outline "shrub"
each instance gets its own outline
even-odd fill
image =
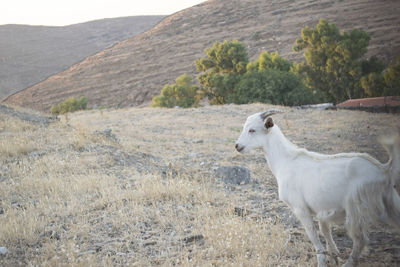
[[[256,102],[287,105],[291,106],[296,105],[309,104],[315,102],[316,96],[306,87],[297,73],[292,72],[293,64],[285,58],[279,56],[278,52],[262,52],[258,59],[248,64],[246,73],[240,76],[240,81],[235,85],[233,93],[229,100],[231,102],[242,104]]]
[[[282,71],[274,69],[265,70],[254,72],[249,72],[245,74],[235,88],[231,101],[238,104],[242,104],[256,102],[275,104],[290,105],[288,106],[307,104],[314,102],[314,97],[311,91],[304,85],[299,77],[294,73]]]
[[[88,101],[86,97],[84,96],[79,97],[81,98],[76,99],[75,97],[71,97],[62,102],[57,105],[53,105],[51,108],[51,113],[56,115],[60,114],[64,114],[70,112],[78,111],[79,110],[83,110],[87,109],[87,105]]]
[[[197,95],[198,87],[191,83],[192,77],[186,74],[183,74],[176,79],[176,84],[165,85],[161,92],[160,96],[155,96],[152,101],[152,107],[166,107],[171,108],[177,106],[185,108],[191,107],[197,104],[199,99]]]

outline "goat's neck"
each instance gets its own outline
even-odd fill
[[[266,142],[263,148],[269,166],[273,174],[277,177],[279,172],[280,168],[286,168],[289,160],[296,154],[295,151],[298,148],[286,138],[281,131],[277,125],[273,125],[275,126],[271,129]]]

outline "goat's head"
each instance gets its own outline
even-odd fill
[[[252,115],[248,117],[245,123],[241,134],[235,145],[236,151],[245,153],[257,148],[262,147],[265,141],[265,136],[270,132],[274,125],[273,119],[269,116],[278,113],[282,112],[278,110],[271,110],[261,113],[257,113]]]

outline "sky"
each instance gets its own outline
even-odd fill
[[[1,0],[0,9],[0,25],[9,24],[23,24],[34,25],[57,26],[63,26],[100,19],[130,16],[145,15],[169,15],[180,10],[187,8],[205,1],[206,0]]]

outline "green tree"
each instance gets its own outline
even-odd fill
[[[400,56],[397,60],[397,64],[394,64],[392,61],[389,65],[387,70],[384,74],[385,88],[385,95],[398,96],[400,95]]]
[[[384,63],[375,56],[372,56],[371,58],[364,60],[361,63],[361,67],[362,73],[363,75],[367,75],[371,73],[381,73],[385,70],[386,66]]]
[[[153,98],[153,102],[152,106],[157,107],[166,107],[171,108],[177,106],[187,108],[197,104],[198,103],[198,99],[197,95],[198,87],[192,83],[192,77],[186,74],[183,74],[176,79],[176,84],[166,85],[163,88],[160,95]]]
[[[259,71],[263,70],[274,69],[287,72],[291,70],[292,64],[290,61],[282,57],[280,57],[278,52],[275,52],[269,53],[265,51],[260,54],[259,59],[252,62],[247,65],[247,71]]]
[[[366,96],[371,97],[382,96],[384,93],[384,89],[385,87],[382,72],[385,68],[385,64],[375,56],[373,56],[369,59],[363,60],[361,62],[361,68],[362,76],[358,85],[359,86],[355,85],[355,89],[360,91],[360,97],[364,97]]]
[[[385,81],[383,75],[379,73],[373,72],[372,72],[367,75],[361,78],[361,86],[368,97],[375,97],[382,96],[384,93],[385,85]]]
[[[366,95],[371,97],[382,96],[391,96],[400,95],[400,58],[398,58],[396,65],[391,61],[387,69],[384,73],[382,72],[385,67],[383,63],[376,59],[372,59],[372,60],[364,62],[363,67],[365,73],[371,72],[370,73],[361,78],[361,85]]]
[[[325,20],[321,19],[315,29],[307,27],[303,28],[301,32],[301,38],[296,40],[296,44],[293,48],[295,52],[305,51],[304,55],[307,62],[296,65],[296,70],[300,73],[304,75],[304,81],[309,88],[325,92],[333,101],[338,102],[351,98],[360,97],[364,93],[360,86],[360,80],[363,75],[361,58],[366,53],[370,38],[366,32],[357,29],[353,30],[349,33],[343,32],[341,34],[335,24],[330,24]]]
[[[246,67],[249,61],[247,51],[243,44],[238,41],[224,41],[223,43],[215,42],[212,48],[206,49],[206,57],[196,60],[196,67],[197,71],[202,72],[197,76],[204,96],[207,96],[211,104],[224,104],[232,93],[235,86],[240,80],[240,76],[246,72]]]

